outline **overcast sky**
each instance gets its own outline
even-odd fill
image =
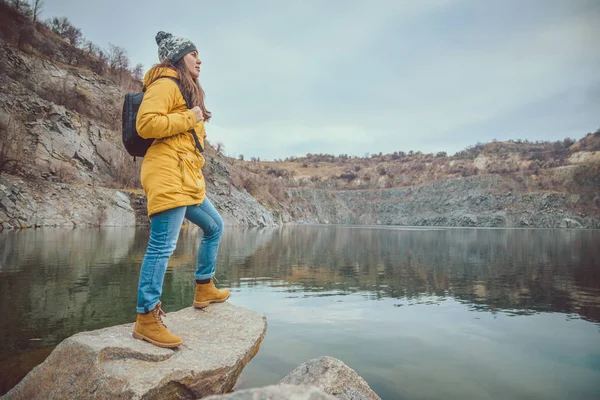
[[[600,0],[359,0],[255,0],[213,1],[193,0],[165,1],[117,0],[45,0],[43,17],[64,16],[81,29],[85,38],[106,49],[111,42],[126,49],[133,64],[141,62],[146,69],[157,62],[156,32],[162,30],[191,39],[197,46],[203,63],[200,80],[207,94],[207,105],[214,117],[207,127],[208,140],[214,144],[222,141],[227,155],[271,159],[315,153],[362,155],[369,153],[417,150],[425,152],[447,151],[450,155],[478,142],[513,139],[552,140],[581,137],[600,126]]]

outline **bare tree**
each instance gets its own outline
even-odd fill
[[[83,39],[83,37],[80,29],[75,27],[65,16],[61,17],[55,17],[47,21],[48,25],[52,31],[61,37],[67,40],[71,46],[68,50],[68,63],[71,65],[75,59],[78,53],[77,48],[81,43]]]
[[[11,3],[12,7],[16,9],[18,11],[20,11],[21,6],[22,2],[21,0],[12,0]]]
[[[43,8],[44,4],[44,0],[33,0],[33,4],[32,19],[35,24],[37,22]]]
[[[121,84],[123,77],[124,73],[128,71],[130,61],[124,48],[109,43],[109,48],[107,54],[107,59],[108,65],[111,71],[117,78],[117,83]]]
[[[82,45],[82,49],[90,54],[99,58],[103,53],[100,47],[88,40],[85,40]]]
[[[94,43],[88,40],[84,40],[82,47],[83,50],[89,52],[87,53],[93,54],[94,49],[95,45]]]
[[[107,57],[106,53],[99,48],[97,50],[97,54],[95,54],[98,59],[98,61],[92,65],[92,70],[99,75],[101,75],[105,72],[105,68],[107,63]]]
[[[81,44],[83,37],[80,29],[73,26],[71,26],[65,33],[63,37],[68,40],[72,47],[77,47]]]
[[[82,34],[80,29],[75,27],[66,17],[54,17],[48,21],[48,25],[52,31],[68,41],[73,46],[78,46],[81,42],[83,38]]]
[[[70,23],[66,17],[54,17],[47,20],[47,24],[48,26],[52,31],[60,36],[62,36],[63,32],[65,31],[67,27]]]
[[[143,65],[140,63],[138,63],[135,67],[132,72],[132,75],[136,80],[141,81],[143,78]]]
[[[13,0],[9,2],[9,5],[22,15],[28,18],[31,16],[32,12],[31,6],[28,2],[27,0]]]
[[[111,70],[116,71],[126,69],[129,65],[129,59],[125,49],[119,46],[109,43],[109,48],[107,53],[108,65]]]

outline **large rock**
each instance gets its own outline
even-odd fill
[[[226,393],[233,387],[243,368],[257,352],[266,332],[266,318],[258,313],[226,303],[212,305],[204,310],[188,308],[170,314],[164,319],[169,329],[181,336],[185,344],[176,350],[159,348],[132,337],[133,323],[74,335],[59,344],[44,363],[34,369],[14,388],[6,394],[7,399],[169,399],[195,399],[214,394]]]
[[[359,376],[356,372],[341,361],[331,357],[318,357],[302,364],[281,380],[280,384],[303,385],[310,385],[315,386],[327,393],[343,400],[381,400],[379,396],[372,390],[364,379]]]
[[[0,175],[0,230],[5,229],[50,226],[136,226],[136,214],[131,205],[130,194],[126,192],[94,186],[80,185],[71,185],[42,181],[34,182],[8,175]]]
[[[225,395],[210,396],[204,400],[257,400],[261,399],[276,400],[335,400],[335,397],[327,394],[313,386],[278,385],[274,385],[261,388],[248,389]]]

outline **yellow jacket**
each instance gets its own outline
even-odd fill
[[[150,70],[144,78],[144,84],[147,88],[138,112],[136,127],[140,137],[155,139],[143,159],[141,170],[141,182],[147,198],[149,216],[168,209],[202,203],[206,196],[205,182],[201,169],[205,163],[201,153],[197,151],[191,129],[194,129],[202,146],[206,135],[203,121],[196,121],[193,111],[189,110],[177,84],[170,79],[157,79],[148,85]],[[161,67],[161,76],[178,77],[177,71]]]

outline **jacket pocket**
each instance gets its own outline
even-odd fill
[[[198,158],[195,155],[187,153],[179,153],[179,161],[182,180],[182,191],[186,193],[198,193],[201,189],[201,176],[200,169],[202,164]]]

